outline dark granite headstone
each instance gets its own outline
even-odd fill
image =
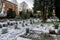
[[[56,30],[57,28],[58,30],[59,25],[60,24],[56,24],[54,25]]]
[[[3,24],[3,27],[7,27],[7,24]]]
[[[29,32],[29,28],[26,28],[26,36]]]
[[[9,21],[7,24],[10,25]]]
[[[0,25],[0,28],[2,28],[2,25]]]

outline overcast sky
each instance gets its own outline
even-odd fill
[[[20,3],[24,1],[28,4],[29,8],[32,8],[33,6],[33,0],[17,0],[18,3]],[[10,1],[12,0],[8,0]]]

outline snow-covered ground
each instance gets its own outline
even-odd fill
[[[35,32],[40,34],[41,33],[49,33],[49,30],[55,30],[56,34],[58,31],[59,30],[60,30],[60,26],[59,29],[56,29],[53,27],[55,25],[51,24],[43,24],[43,26],[40,25],[42,24],[37,25],[33,24],[33,23],[32,21],[32,24],[31,23],[30,24],[31,20],[33,21],[36,22],[41,22],[41,20],[40,19],[27,19],[27,20],[14,21],[10,21],[10,20],[4,22],[0,22],[1,25],[6,24],[8,24],[8,22],[11,24],[11,23],[15,23],[13,25],[9,25],[7,26],[9,27],[4,27],[0,28],[0,40],[31,40],[33,39],[23,38],[18,36],[22,35],[26,33],[26,28],[29,28],[30,30],[37,31]],[[4,28],[7,29],[8,32],[6,34],[2,34],[2,31]],[[48,19],[47,21],[52,21]],[[16,25],[18,27],[15,29]],[[16,23],[17,23],[18,24],[16,24]],[[60,25],[60,24],[59,23],[59,25]]]

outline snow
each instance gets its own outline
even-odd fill
[[[55,21],[59,21],[60,20],[56,18],[54,19],[47,19],[47,22]]]
[[[32,40],[30,39],[20,37],[18,37],[17,40]]]
[[[18,22],[16,23],[18,23],[17,26],[19,29],[15,29],[16,24],[15,26],[15,24],[11,26],[0,28],[0,40],[15,40],[13,39],[22,40],[31,40],[31,39],[19,37],[21,35],[25,34],[26,32],[26,28],[30,28],[28,29],[35,31],[36,33],[40,33],[41,35],[42,31],[44,33],[49,33],[49,30],[55,30],[56,33],[58,33],[58,31],[60,28],[59,26],[59,29],[55,29],[53,26],[55,25],[51,24],[43,24],[43,26],[41,26],[41,24],[36,25],[34,24],[30,24],[30,20],[30,19],[28,19],[26,20],[15,21],[11,21],[3,22],[4,23],[0,22],[1,26],[3,24],[7,24],[7,22],[14,23]],[[2,34],[2,30],[5,29],[9,30],[8,31],[8,33],[4,34]],[[31,19],[31,20],[35,20],[33,21],[37,22],[41,19]],[[24,24],[24,27],[21,25]],[[25,21],[24,23],[22,22]],[[20,24],[20,22],[21,22],[21,23]],[[26,24],[28,25],[25,25]]]

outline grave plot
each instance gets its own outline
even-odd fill
[[[43,34],[38,34],[34,32],[30,33],[28,35],[24,34],[25,35],[20,35],[20,37],[26,38],[34,40],[53,40],[55,39],[51,36],[49,35],[51,34],[47,34],[41,33]]]

